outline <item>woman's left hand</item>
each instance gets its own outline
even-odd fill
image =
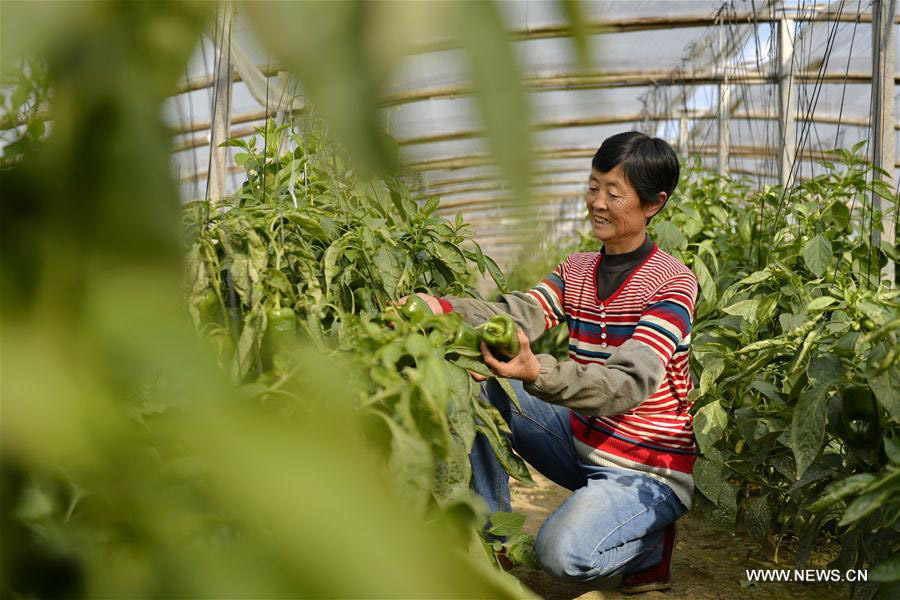
[[[540,364],[531,350],[529,341],[523,330],[517,326],[517,334],[521,348],[519,354],[506,362],[500,361],[493,355],[485,342],[481,341],[481,349],[484,361],[494,374],[501,377],[517,379],[527,383],[533,383],[538,377],[540,373]]]

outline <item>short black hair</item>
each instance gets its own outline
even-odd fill
[[[677,155],[669,144],[660,138],[652,138],[635,130],[614,135],[606,139],[593,157],[592,168],[603,173],[609,172],[620,164],[625,177],[636,190],[643,206],[656,206],[659,192],[666,192],[667,198],[671,196],[678,182],[680,171]]]

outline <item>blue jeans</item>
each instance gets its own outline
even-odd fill
[[[586,582],[614,575],[633,572],[657,565],[662,560],[662,530],[685,513],[686,509],[669,486],[649,476],[629,470],[584,464],[578,457],[573,442],[568,409],[547,403],[526,393],[520,381],[512,381],[522,412],[516,410],[505,393],[494,380],[482,383],[481,396],[499,409],[512,430],[512,444],[517,453],[542,474],[558,484],[574,492],[543,524],[535,541],[536,558],[546,572],[564,579]],[[486,500],[491,511],[510,511],[509,477],[494,455],[486,438],[480,433],[475,440],[471,454],[473,489]]]

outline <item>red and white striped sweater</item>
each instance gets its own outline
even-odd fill
[[[475,320],[488,317],[477,307],[510,313],[532,339],[563,320],[569,325],[569,362],[559,363],[550,355],[538,355],[542,373],[536,382],[525,385],[526,391],[547,401],[569,407],[574,443],[581,459],[590,464],[636,470],[648,474],[669,485],[688,509],[693,491],[692,470],[696,455],[688,393],[692,388],[689,366],[691,322],[698,291],[696,277],[685,265],[655,245],[649,256],[637,267],[619,289],[601,303],[598,298],[596,273],[603,255],[599,253],[577,253],[570,256],[532,290],[503,295],[497,304],[451,298],[452,307]]]

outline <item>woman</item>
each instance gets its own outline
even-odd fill
[[[586,203],[593,232],[604,245],[600,253],[579,253],[571,255],[533,290],[505,294],[496,302],[422,295],[436,313],[458,311],[469,324],[479,324],[499,312],[509,313],[520,327],[521,354],[507,362],[498,361],[482,343],[484,361],[496,375],[513,379],[522,411],[514,410],[504,392],[492,381],[482,384],[482,395],[499,409],[510,424],[514,450],[545,476],[574,492],[544,523],[535,541],[536,558],[545,570],[558,577],[585,582],[622,573],[621,591],[636,592],[668,588],[676,520],[689,509],[693,490],[692,467],[696,455],[687,395],[692,387],[688,364],[692,315],[697,295],[697,279],[684,264],[658,248],[646,234],[646,223],[663,208],[678,182],[679,168],[676,155],[666,141],[629,131],[606,139],[593,158]],[[510,510],[508,478],[484,438],[479,438],[472,450],[473,486],[493,510]],[[527,343],[564,319],[568,324],[570,361],[560,362],[550,355],[533,355]]]

